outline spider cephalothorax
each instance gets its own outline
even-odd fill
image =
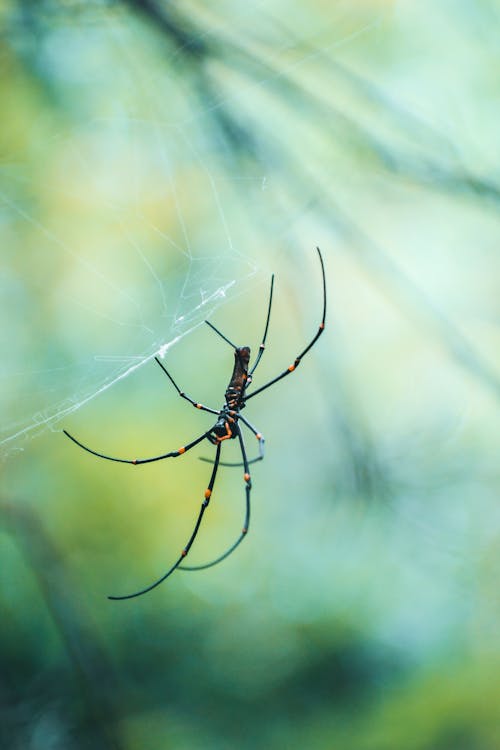
[[[140,465],[182,455],[206,439],[216,447],[214,459],[201,458],[213,464],[211,475],[193,531],[178,559],[163,576],[148,586],[134,593],[121,596],[111,596],[110,599],[130,599],[146,593],[160,584],[177,569],[194,571],[208,568],[220,562],[233,552],[247,534],[250,517],[250,505],[251,479],[249,471],[249,465],[264,458],[264,437],[241,413],[248,400],[295,371],[304,356],[316,342],[325,328],[326,306],[326,282],[323,260],[319,248],[317,248],[322,277],[323,305],[322,318],[317,332],[302,352],[297,355],[293,363],[278,375],[258,388],[247,394],[247,389],[264,352],[270,318],[273,293],[274,276],[272,277],[267,314],[263,337],[254,363],[250,369],[250,350],[249,346],[237,347],[210,322],[206,321],[217,334],[233,347],[235,360],[233,372],[225,394],[225,402],[222,408],[218,410],[207,407],[197,402],[181,390],[158,357],[154,357],[180,396],[196,408],[217,415],[217,420],[212,427],[197,438],[176,450],[149,458],[135,459],[116,458],[90,449],[64,430],[63,432],[75,443],[89,453],[108,460],[135,465]],[[239,536],[229,549],[209,563],[193,566],[181,565],[197,536],[205,511],[209,504],[219,466],[240,466],[244,468],[243,478],[245,489],[246,505],[244,525]],[[238,438],[242,461],[237,463],[224,462],[220,460],[221,449],[225,440]],[[259,450],[258,455],[252,459],[248,459],[240,421],[254,435],[258,442]]]
[[[235,439],[238,435],[238,431],[237,422],[238,416],[235,410],[229,409],[226,405],[221,411],[221,415],[213,427],[209,436],[209,440],[214,444],[220,443],[222,441],[228,439]]]

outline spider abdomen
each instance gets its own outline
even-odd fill
[[[232,409],[242,408],[242,399],[245,387],[246,387],[248,378],[248,366],[250,358],[250,349],[247,345],[243,347],[236,348],[234,354],[235,358],[235,362],[232,375],[225,394],[225,398],[227,406]]]

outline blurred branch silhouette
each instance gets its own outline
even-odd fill
[[[99,644],[96,627],[88,613],[80,595],[71,582],[66,563],[40,521],[33,512],[18,501],[2,501],[0,505],[0,513],[14,541],[29,567],[54,626],[58,632],[71,670],[63,672],[62,680],[66,683],[63,691],[68,699],[74,691],[82,699],[83,715],[68,716],[69,706],[65,707],[61,730],[63,735],[75,721],[80,723],[80,731],[82,738],[86,736],[91,747],[98,749],[119,750],[122,746],[114,732],[117,713],[114,697],[117,693],[117,685],[113,668],[104,648]],[[13,684],[13,692],[10,696],[8,686],[4,685],[4,700],[17,715],[17,723],[29,725],[32,720],[38,720],[38,716],[23,715],[23,706],[15,705],[16,701],[24,700],[17,695],[17,686]],[[3,747],[13,747],[19,726],[11,726],[8,717],[1,725],[6,734]],[[9,671],[8,654],[4,654],[2,661],[5,674]],[[53,679],[60,681],[61,675],[55,675]]]

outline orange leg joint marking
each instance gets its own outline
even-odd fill
[[[181,556],[184,557],[187,555],[187,550],[185,549],[184,548],[181,552]]]
[[[137,465],[137,459],[134,459],[132,462],[133,465]]]
[[[325,324],[323,323],[322,322],[319,326],[319,330],[323,330],[325,328]]]
[[[195,405],[197,409],[201,409],[202,408],[202,404],[198,403]]]
[[[256,439],[258,440],[262,439],[262,435],[259,433],[256,434]]]
[[[204,497],[207,499],[209,499],[211,497],[212,491],[210,489],[206,489],[204,493]]]
[[[247,482],[249,482],[250,478],[250,474],[249,473],[245,473],[244,476],[244,480]]]
[[[185,453],[185,447],[180,447],[178,450],[178,454],[182,454]]]
[[[288,367],[288,371],[291,372],[295,370],[295,365],[293,364]]]

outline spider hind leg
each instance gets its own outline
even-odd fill
[[[181,567],[181,563],[187,555],[197,536],[205,511],[209,504],[213,489],[218,468],[221,449],[221,442],[217,446],[216,454],[211,476],[208,486],[204,493],[204,497],[200,509],[194,528],[188,541],[177,560],[163,576],[145,588],[131,594],[116,596],[107,596],[111,600],[125,600],[135,598],[147,593],[158,586],[169,577],[177,569]]]
[[[239,545],[247,535],[249,529],[250,517],[250,498],[252,486],[251,481],[251,476],[249,470],[249,462],[247,458],[244,440],[240,430],[238,435],[243,462],[244,470],[243,478],[245,483],[245,517],[242,529],[239,536],[236,540],[224,553],[208,563],[194,566],[178,565],[179,570],[190,571],[197,571],[212,567],[226,559]]]

